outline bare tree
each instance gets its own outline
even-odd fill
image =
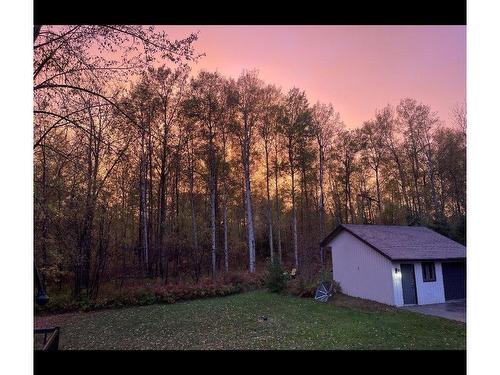
[[[358,144],[357,144],[354,130],[343,130],[339,132],[335,146],[335,152],[339,160],[344,193],[344,209],[346,222],[355,223],[356,221],[355,211],[352,199],[353,195],[352,190],[351,177],[354,171],[355,165],[355,157],[358,150]]]
[[[188,116],[194,119],[200,124],[202,132],[202,136],[206,141],[206,153],[208,169],[208,183],[210,198],[210,222],[212,273],[214,278],[216,274],[217,248],[217,240],[216,236],[217,228],[217,205],[218,201],[217,192],[217,179],[218,175],[217,160],[217,145],[219,136],[218,132],[227,110],[227,94],[224,88],[225,83],[223,77],[217,73],[210,73],[202,71],[191,83],[191,95],[184,103],[185,110]]]
[[[366,121],[361,128],[360,136],[363,158],[366,164],[372,169],[375,174],[376,200],[378,212],[377,222],[380,223],[382,212],[382,203],[380,177],[380,170],[386,153],[385,142],[383,133],[379,129],[379,125],[384,126],[372,121]]]
[[[241,160],[243,169],[244,179],[245,206],[247,218],[247,236],[249,255],[249,271],[254,273],[256,264],[255,241],[255,236],[250,174],[251,166],[251,162],[252,144],[254,140],[254,130],[258,123],[262,108],[262,97],[263,83],[258,77],[256,71],[243,72],[237,81],[238,99],[238,118],[236,132],[238,138],[241,154]]]
[[[466,134],[467,124],[467,111],[465,102],[453,106],[455,107],[452,110],[452,120],[454,125],[459,129],[460,129],[463,134],[463,135],[465,139]]]
[[[274,261],[273,226],[272,203],[270,189],[270,181],[271,177],[270,172],[270,158],[272,137],[277,135],[275,131],[279,118],[280,91],[274,86],[268,85],[263,92],[263,102],[264,108],[262,109],[263,115],[262,119],[260,123],[259,132],[264,144],[266,191],[266,198],[267,202],[266,213],[266,217],[268,229],[268,234],[269,252],[271,261]],[[277,176],[275,176],[276,181],[276,196],[278,196],[277,187]],[[279,240],[279,245],[281,248],[281,240]],[[281,250],[279,252],[281,255]]]
[[[313,121],[315,137],[318,145],[319,163],[319,186],[320,190],[319,203],[319,211],[320,237],[322,240],[325,236],[325,198],[324,185],[325,159],[326,155],[330,153],[335,134],[343,125],[340,119],[340,114],[335,111],[331,103],[328,105],[322,104],[318,102],[313,106]],[[320,260],[323,265],[324,263],[324,258],[323,249],[320,247]]]
[[[137,137],[139,141],[139,202],[139,216],[140,220],[139,229],[139,240],[141,252],[141,259],[144,273],[147,274],[150,269],[150,220],[152,217],[149,207],[153,204],[150,193],[152,194],[152,164],[147,162],[152,157],[151,142],[153,127],[159,113],[160,104],[159,99],[154,92],[148,76],[144,75],[141,80],[133,89],[129,100],[127,100],[127,107],[130,114],[128,116],[132,118],[135,124],[138,124],[137,133]]]
[[[185,61],[195,60],[200,56],[195,54],[192,45],[197,39],[197,34],[193,33],[183,40],[171,41],[166,33],[156,31],[155,27],[116,25],[86,25],[62,26],[36,25],[34,29],[34,66],[33,79],[35,96],[41,96],[52,99],[53,105],[48,108],[39,109],[35,104],[34,112],[36,116],[51,116],[55,121],[41,135],[33,146],[37,147],[42,139],[54,129],[61,126],[61,120],[72,122],[72,116],[81,112],[83,108],[69,112],[55,100],[79,93],[86,93],[100,98],[115,108],[119,114],[127,117],[127,112],[108,92],[111,86],[127,82],[132,74],[139,74],[156,60],[167,60],[176,64]],[[96,87],[105,87],[107,90],[95,90]]]
[[[288,166],[290,171],[291,183],[292,219],[292,240],[294,255],[294,264],[298,270],[299,264],[297,223],[296,202],[295,178],[298,161],[298,150],[304,138],[310,124],[311,115],[308,106],[308,102],[305,93],[296,88],[292,88],[288,93],[285,100],[281,117],[281,128],[286,139],[286,144],[288,155]]]

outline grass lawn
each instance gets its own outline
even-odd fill
[[[262,290],[225,297],[192,301],[168,305],[154,305],[124,309],[41,317],[35,317],[36,325],[61,325],[60,349],[66,349],[369,349],[465,349],[465,324],[400,310],[379,304],[340,295],[334,297],[334,302],[326,304],[307,299],[272,294]],[[259,319],[266,315],[267,320]]]

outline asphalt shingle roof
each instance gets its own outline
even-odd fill
[[[390,259],[395,260],[457,259],[466,257],[466,247],[426,227],[414,226],[360,225],[348,224],[341,224],[321,242],[323,246],[329,242],[339,233],[343,230],[346,230],[371,246]]]

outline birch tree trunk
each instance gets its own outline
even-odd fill
[[[269,149],[268,140],[267,137],[264,141],[265,151],[266,176],[266,182],[267,204],[267,209],[268,231],[268,235],[269,247],[271,262],[275,261],[274,260],[273,236],[273,229],[272,214],[270,194],[270,190],[269,161]]]
[[[410,204],[408,195],[407,190],[406,180],[403,166],[401,161],[398,155],[398,151],[393,143],[391,139],[389,139],[389,143],[388,145],[392,155],[393,159],[397,166],[401,191],[407,212],[411,213],[412,210]]]
[[[291,177],[291,187],[292,209],[292,235],[293,245],[294,257],[295,267],[298,271],[299,263],[298,249],[297,228],[296,205],[295,198],[295,183],[294,166],[293,162],[294,162],[291,149],[292,145],[289,144],[289,157]]]
[[[319,177],[320,197],[319,201],[320,205],[319,209],[320,239],[323,240],[324,238],[324,226],[325,228],[324,219],[324,178],[324,147],[321,141],[319,143]],[[320,246],[320,260],[322,265],[324,265],[324,256],[323,247]]]
[[[245,197],[245,202],[247,218],[247,234],[248,238],[249,260],[249,271],[254,274],[255,270],[256,261],[255,254],[255,240],[253,220],[253,214],[251,192],[250,178],[249,151],[249,144],[245,144],[243,149],[244,153],[243,164],[244,169]],[[249,142],[247,140],[245,143]]]
[[[412,161],[412,173],[414,185],[416,203],[417,215],[418,220],[420,221],[421,217],[421,203],[419,187],[418,181],[419,177],[419,166],[417,158],[418,158],[418,155],[415,155]]]
[[[225,200],[224,205],[224,211],[223,215],[224,225],[223,231],[224,229],[224,260],[225,272],[227,273],[229,270],[229,259],[228,238],[228,228],[227,221],[228,223],[227,207],[227,203]]]
[[[211,259],[212,277],[215,278],[216,274],[216,253],[217,249],[216,236],[216,192],[215,157],[215,152],[213,142],[213,134],[211,129],[210,134],[210,164],[210,176],[209,180],[210,200],[210,222],[211,230],[210,228],[211,238]]]
[[[200,275],[199,274],[199,267],[198,269],[199,261],[198,255],[199,250],[197,228],[196,217],[196,213],[194,191],[194,148],[192,138],[190,141],[191,145],[190,150],[188,148],[189,176],[189,189],[190,193],[191,213],[192,231],[193,251],[195,255],[193,260],[195,265],[195,271],[194,269],[195,277],[197,282]]]
[[[190,189],[191,211],[192,230],[193,238],[193,246],[195,250],[196,251],[197,251],[199,246],[198,245],[197,229],[196,218],[195,204],[194,195],[194,179],[193,162],[191,159],[190,166]]]
[[[228,238],[228,230],[227,219],[228,221],[227,212],[227,192],[226,185],[227,181],[226,170],[226,134],[224,129],[222,139],[223,137],[223,169],[222,173],[223,195],[223,227],[224,249],[224,267],[226,274],[229,270],[229,259]]]
[[[440,222],[443,218],[443,214],[440,207],[438,203],[436,188],[435,179],[434,164],[433,166],[432,152],[430,140],[427,145],[427,150],[426,154],[428,166],[428,174],[431,186],[431,195],[432,203],[434,207],[436,217]]]
[[[212,276],[215,277],[216,275],[216,248],[217,250],[216,243],[216,201],[215,182],[215,178],[211,172],[210,191],[210,214],[211,236],[211,256],[212,272]]]
[[[275,186],[275,197],[277,225],[277,237],[278,255],[280,263],[282,262],[282,253],[281,232],[281,216],[279,200],[279,187],[278,183],[279,177],[278,149],[278,143],[275,139],[275,164],[274,168]]]
[[[382,211],[381,202],[381,193],[380,189],[379,172],[379,165],[377,164],[375,168],[376,186],[377,199],[378,217],[378,222],[381,223],[381,215]]]

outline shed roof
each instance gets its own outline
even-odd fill
[[[420,226],[359,225],[349,224],[340,224],[321,242],[321,246],[325,246],[341,232],[345,230],[383,255],[392,260],[464,259],[466,256],[466,247],[428,228]]]

